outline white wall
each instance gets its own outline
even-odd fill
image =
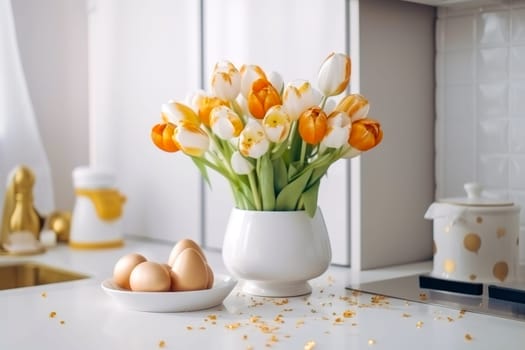
[[[71,173],[74,167],[88,163],[88,157],[87,41],[87,20],[84,0],[12,0],[20,54],[29,90],[42,139],[50,164],[57,209],[72,210],[74,200]]]
[[[522,207],[520,241],[525,243],[525,155],[525,1],[520,0],[498,5],[458,9],[441,7],[437,24],[437,59],[436,63],[437,89],[437,194],[439,198],[465,195],[462,187],[465,182],[478,181],[493,195],[509,198]],[[520,244],[521,258],[525,264],[525,244]]]

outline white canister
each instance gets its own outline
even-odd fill
[[[469,183],[464,186],[468,197],[442,199],[431,205],[425,215],[425,219],[433,219],[434,254],[432,274],[437,277],[462,281],[492,283],[510,282],[516,279],[519,257],[518,243],[519,229],[519,217],[520,207],[510,201],[487,198],[482,196],[482,188],[479,184]]]
[[[121,220],[125,198],[115,187],[115,179],[114,174],[105,170],[86,167],[78,167],[73,172],[73,180],[75,189],[76,199],[71,221],[71,227],[69,245],[74,248],[83,249],[89,249],[110,248],[122,246],[123,242],[123,237],[121,225]]]

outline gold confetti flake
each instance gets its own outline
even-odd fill
[[[166,346],[166,342],[164,340],[160,340],[158,344],[159,349],[160,348],[164,348]]]
[[[234,323],[233,323],[225,325],[225,328],[232,330],[239,328],[242,325],[238,322]]]
[[[425,293],[420,293],[419,295],[419,299],[422,301],[424,301],[428,299],[427,294]]]
[[[368,341],[368,345],[371,346],[376,344],[376,341],[373,339],[369,339]]]
[[[217,319],[217,315],[215,314],[211,314],[206,317],[210,320],[215,320]]]
[[[454,319],[453,318],[448,316],[447,318],[448,322],[454,322]]]
[[[498,239],[505,236],[506,234],[506,229],[501,227],[497,229],[497,237]]]
[[[252,323],[258,323],[260,318],[260,316],[252,316],[249,318],[249,322]]]
[[[187,331],[188,330],[192,330],[194,328],[191,326],[186,326]]]
[[[304,320],[297,320],[296,322],[296,326],[297,328],[303,325],[304,325]]]
[[[424,324],[423,321],[418,321],[416,324],[416,328],[422,328],[423,324]]]
[[[52,318],[56,317],[57,313],[55,311],[51,311],[53,312],[50,312],[49,317]]]
[[[476,219],[476,223],[481,224],[483,222],[483,218],[478,216]]]
[[[274,343],[279,341],[278,337],[276,335],[272,335],[269,339],[269,341]]]
[[[344,323],[344,319],[340,317],[339,317],[335,318],[333,325],[334,324],[340,324]]]
[[[242,337],[243,340],[247,340],[248,339],[248,335],[246,334],[245,333]]]
[[[42,292],[41,295],[42,298],[46,298],[47,297],[47,293],[46,292]]]
[[[309,341],[305,344],[304,349],[305,350],[312,350],[314,349],[316,345],[315,341]]]
[[[470,335],[472,334],[466,333],[464,337],[466,341],[472,341],[473,339],[474,338]]]
[[[402,316],[403,318],[407,318],[411,317],[411,314],[407,313],[403,313]]]
[[[351,318],[351,317],[355,316],[355,312],[351,310],[345,310],[343,313],[343,317],[347,318]]]
[[[201,327],[200,325],[199,330],[206,330],[206,327],[202,326]]]
[[[62,325],[66,324],[65,323],[65,321],[64,320],[60,320],[59,324],[60,323]]]
[[[287,298],[283,298],[285,299],[279,299],[275,301],[274,302],[275,305],[279,306],[288,304],[288,302],[289,302]]]

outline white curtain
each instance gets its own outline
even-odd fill
[[[3,203],[6,187],[10,172],[19,165],[25,165],[32,169],[36,177],[34,192],[35,208],[42,214],[47,214],[54,209],[54,200],[50,169],[47,157],[40,137],[19,54],[12,8],[10,0],[0,0],[0,209]]]

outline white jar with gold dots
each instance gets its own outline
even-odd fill
[[[425,213],[425,219],[433,219],[434,254],[432,275],[439,278],[471,282],[496,283],[511,282],[515,280],[519,261],[518,239],[519,233],[519,217],[520,207],[510,201],[489,198],[482,196],[482,187],[475,183],[468,183],[464,185],[468,197],[442,199],[432,204]]]

